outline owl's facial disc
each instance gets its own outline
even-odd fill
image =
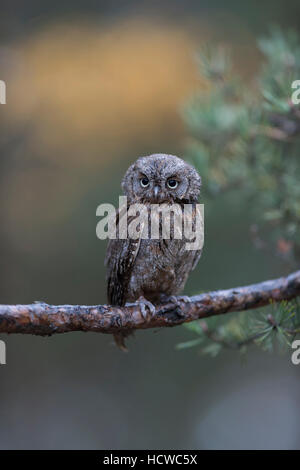
[[[136,175],[133,181],[133,188],[136,198],[142,201],[159,204],[167,202],[169,203],[173,203],[184,198],[187,186],[188,186],[186,177],[177,173],[174,168],[170,169],[164,165],[159,166],[155,165],[149,165],[148,168],[138,167],[136,169]]]
[[[167,195],[164,190],[164,185],[162,180],[152,175],[147,176],[143,175],[139,177],[140,184],[140,188],[139,195],[141,199],[148,202],[159,203],[167,200],[168,199]]]
[[[191,166],[178,157],[172,155],[158,154],[154,154],[147,157],[141,157],[129,167],[122,181],[122,187],[125,195],[128,196],[130,203],[135,202],[166,203],[197,201],[200,190],[201,179],[196,170]]]
[[[163,177],[159,175],[149,176],[143,175],[139,177],[140,187],[139,192],[139,196],[142,200],[153,203],[173,202],[180,197],[180,188],[181,182],[178,177]]]

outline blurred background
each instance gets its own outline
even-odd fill
[[[297,0],[229,1],[164,0],[157,1],[57,1],[47,2],[10,0],[1,3],[0,26],[0,78],[7,84],[7,104],[0,107],[1,249],[0,303],[28,303],[39,300],[55,304],[105,303],[105,271],[103,266],[106,243],[96,238],[96,207],[103,202],[116,203],[120,192],[120,181],[129,164],[139,156],[157,152],[171,153],[184,157],[187,137],[180,111],[186,100],[196,91],[208,87],[197,71],[194,54],[205,43],[214,40],[232,48],[236,67],[246,82],[251,79],[261,61],[255,42],[257,35],[264,33],[270,23],[300,29],[300,4]],[[243,362],[237,352],[226,352],[214,359],[201,356],[195,349],[180,351],[175,349],[176,344],[191,337],[183,327],[167,330],[138,332],[129,343],[129,355],[116,349],[110,336],[88,333],[75,333],[47,338],[0,335],[7,345],[7,365],[0,367],[0,449],[193,449],[277,449],[300,448],[299,369],[291,363],[289,356],[271,355],[253,349]],[[220,197],[213,205],[207,218],[205,248],[201,261],[186,285],[186,294],[192,294],[209,289],[228,288],[286,274],[284,265],[270,254],[256,251],[251,242],[248,213],[235,201]]]

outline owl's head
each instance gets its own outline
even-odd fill
[[[141,157],[129,167],[122,181],[122,188],[130,203],[137,202],[141,202],[160,203],[165,202],[172,203],[181,201],[187,203],[196,202],[200,193],[201,179],[197,171],[190,165],[176,156],[163,154],[154,154],[149,156]]]

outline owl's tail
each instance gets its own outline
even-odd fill
[[[128,349],[125,343],[125,339],[133,333],[129,331],[125,332],[120,332],[113,334],[115,342],[119,349],[123,351],[124,352],[128,352]]]

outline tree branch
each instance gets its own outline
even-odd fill
[[[272,301],[290,300],[300,295],[300,271],[296,271],[288,276],[252,285],[225,290],[214,291],[191,297],[188,301],[178,298],[177,302],[169,301],[156,307],[155,315],[145,321],[142,315],[138,304],[122,307],[118,307],[106,305],[86,306],[82,305],[64,305],[56,306],[38,302],[27,305],[0,305],[0,333],[17,333],[39,335],[43,336],[74,331],[84,331],[99,332],[111,334],[121,331],[125,332],[136,329],[141,329],[176,326],[183,323],[229,312],[253,309],[267,305]]]

